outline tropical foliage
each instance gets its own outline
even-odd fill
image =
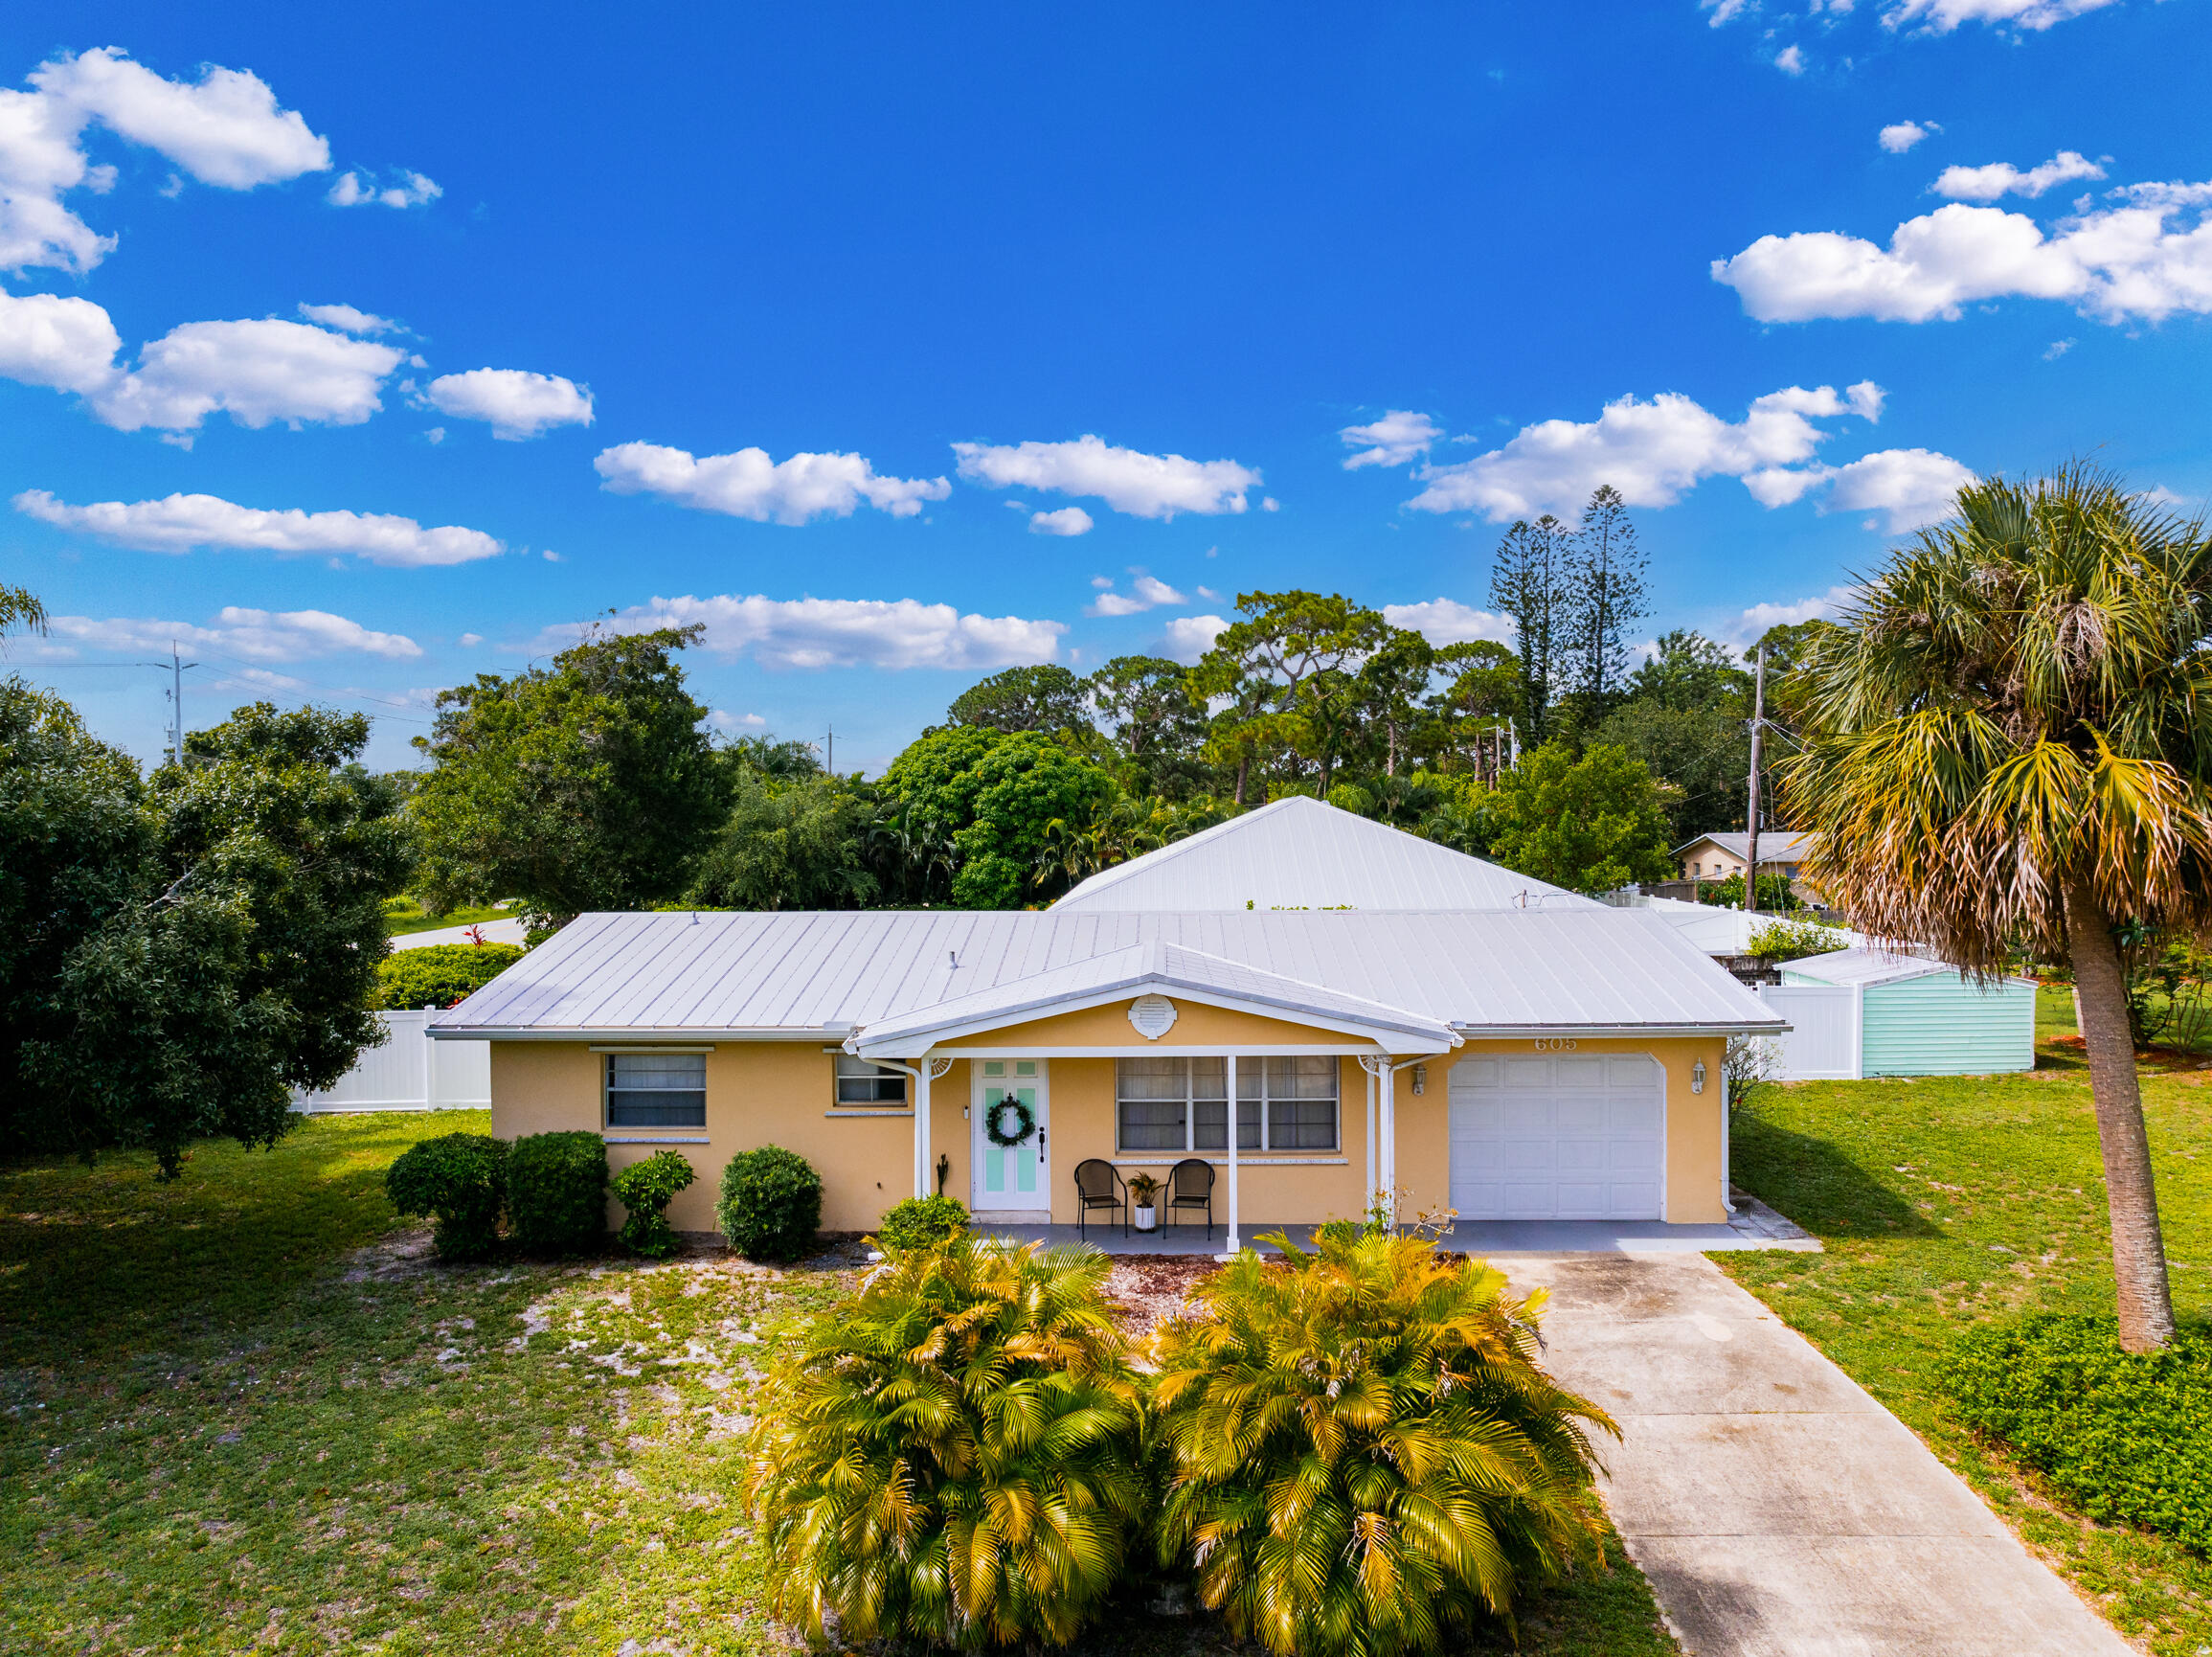
[[[966,1237],[936,1249],[893,1253],[854,1297],[818,1321],[799,1352],[775,1372],[763,1393],[780,1403],[754,1431],[747,1494],[767,1563],[767,1600],[777,1615],[809,1636],[858,1645],[879,1640],[961,1646],[1066,1645],[1099,1608],[1140,1534],[1148,1508],[1138,1380],[1101,1287],[1109,1262],[1098,1253],[1021,1246]]]
[[[1562,741],[1532,751],[1501,779],[1488,806],[1491,851],[1505,866],[1573,891],[1608,891],[1634,881],[1664,879],[1672,871],[1665,849],[1667,797],[1645,766],[1619,748],[1591,745],[1579,758]]]
[[[933,1248],[965,1233],[969,1222],[969,1210],[957,1199],[940,1194],[918,1198],[906,1198],[893,1205],[885,1214],[875,1232],[876,1238],[886,1249]]]
[[[2165,1345],[2175,1327],[2116,936],[2201,935],[2212,921],[2212,745],[2202,713],[2212,692],[2212,546],[2202,529],[2101,472],[2077,465],[2027,483],[1989,480],[1961,489],[1954,516],[1893,554],[1831,633],[1817,641],[1801,674],[1805,745],[1785,768],[1787,806],[1797,825],[1817,834],[1806,874],[1821,890],[1843,895],[1861,929],[1921,942],[1978,972],[2001,971],[2020,942],[2071,959],[2105,1154],[2122,1344],[2133,1351]]]
[[[526,953],[520,944],[487,943],[430,944],[395,951],[377,964],[377,1006],[390,1010],[451,1007],[488,983]]]
[[[635,1254],[664,1260],[675,1253],[678,1239],[666,1213],[674,1196],[694,1182],[695,1172],[688,1159],[679,1151],[664,1148],[621,1169],[612,1179],[613,1194],[624,1206],[625,1217],[619,1234],[621,1242]]]
[[[1521,1302],[1506,1295],[1503,1276],[1478,1261],[1441,1260],[1425,1240],[1365,1234],[1349,1224],[1327,1228],[1312,1254],[1288,1245],[1279,1264],[1248,1251],[1193,1291],[1200,1314],[1168,1327],[1157,1348],[1158,1431],[1169,1472],[1160,1521],[1163,1557],[1193,1562],[1201,1600],[1281,1657],[1433,1651],[1484,1618],[1509,1619],[1524,1589],[1599,1560],[1600,1528],[1591,1492],[1594,1455],[1584,1426],[1614,1431],[1602,1409],[1556,1387],[1534,1363],[1542,1290]]]

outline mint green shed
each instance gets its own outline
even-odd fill
[[[1837,1037],[1831,1074],[1863,1077],[1992,1074],[2034,1069],[2035,985],[2031,979],[2004,978],[1983,986],[1941,961],[1856,947],[1788,963],[1782,969],[1783,987],[1825,987],[1836,1006],[1826,1010]],[[1816,1010],[1809,1006],[1792,1016],[1799,1020]]]

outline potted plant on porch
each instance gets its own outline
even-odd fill
[[[1156,1199],[1162,1182],[1148,1173],[1139,1172],[1128,1180],[1127,1187],[1133,1211],[1132,1217],[1135,1229],[1140,1232],[1150,1232],[1157,1229],[1157,1214]]]

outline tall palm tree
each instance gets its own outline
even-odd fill
[[[2155,935],[2201,931],[2212,918],[2212,557],[2202,521],[2182,521],[2104,471],[2077,465],[2022,484],[1991,479],[1961,490],[1953,516],[1897,552],[1805,665],[1806,745],[1783,770],[1789,815],[1819,837],[1807,871],[1814,883],[1842,895],[1863,930],[1927,945],[1980,975],[1995,973],[2021,942],[2066,952],[2073,964],[2108,1189],[2121,1346],[2137,1352],[2170,1342],[2174,1319],[2115,929],[2133,923]]]

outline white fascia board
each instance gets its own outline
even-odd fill
[[[1574,1025],[1454,1026],[1464,1040],[1568,1037],[1616,1039],[1779,1034],[1790,1033],[1794,1027],[1783,1019],[1770,1022],[1683,1025]]]
[[[426,1025],[424,1033],[433,1040],[546,1041],[554,1042],[617,1042],[646,1045],[675,1043],[712,1045],[737,1043],[841,1040],[851,1033],[851,1026],[742,1028],[688,1027],[635,1027],[447,1026]]]
[[[967,1019],[894,1032],[872,1043],[865,1027],[847,1040],[846,1049],[861,1056],[918,1056],[937,1043],[1004,1029],[1008,1025],[1107,1006],[1143,993],[1162,993],[1194,1003],[1334,1032],[1391,1052],[1407,1039],[1431,1044],[1440,1051],[1458,1044],[1458,1037],[1445,1025],[1399,1025],[1354,1019],[1274,1001],[1231,996],[1219,991],[1185,985],[1162,975],[1150,975],[1092,990],[1008,1005]],[[1154,1051],[1152,1043],[1140,1051]]]

